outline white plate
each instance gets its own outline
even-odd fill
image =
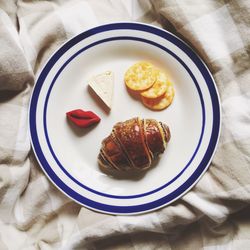
[[[114,23],[94,28],[78,35],[67,42],[52,55],[41,72],[35,86],[30,105],[30,130],[32,145],[37,158],[44,172],[57,187],[68,196],[77,202],[89,208],[111,214],[135,214],[151,211],[168,204],[177,199],[193,186],[207,169],[216,147],[219,136],[220,126],[220,107],[218,94],[212,77],[208,69],[202,61],[188,45],[172,34],[156,27],[138,23]],[[98,166],[97,158],[103,138],[109,135],[114,124],[137,116],[144,118],[154,118],[169,125],[172,137],[166,151],[155,167],[147,171],[144,175],[128,178],[113,178],[101,172]],[[132,98],[126,90],[123,78],[126,69],[134,63],[142,60],[148,60],[166,71],[170,79],[174,84],[176,94],[172,105],[163,111],[155,112],[144,107],[142,103]],[[115,75],[115,85],[112,111],[108,114],[94,97],[90,93],[87,87],[87,82],[90,77],[110,69]],[[101,117],[101,122],[96,126],[88,130],[74,128],[67,122],[65,112],[78,108],[93,111]]]

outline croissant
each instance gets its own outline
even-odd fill
[[[137,117],[125,121],[116,123],[113,128],[111,134],[102,141],[102,144],[98,158],[98,161],[101,167],[116,170],[122,170],[137,169],[142,170],[147,169],[151,166],[153,161],[161,154],[163,153],[170,138],[170,131],[168,126],[153,119],[141,119]]]

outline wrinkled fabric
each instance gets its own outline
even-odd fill
[[[143,0],[56,0],[52,1],[10,0],[1,0],[0,5],[0,178],[0,249],[207,249],[248,249],[250,245],[250,133],[250,65],[249,51],[250,45],[250,2],[243,0],[234,1],[212,0],[157,0],[153,1]],[[61,44],[82,31],[100,24],[119,21],[139,21],[162,27],[180,37],[193,47],[205,62],[213,75],[221,98],[222,126],[219,145],[208,170],[202,177],[196,186],[173,204],[151,213],[135,216],[116,216],[101,214],[80,206],[65,196],[52,185],[40,169],[30,145],[28,127],[28,109],[29,101],[36,77],[48,58]]]

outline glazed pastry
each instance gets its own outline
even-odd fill
[[[168,126],[153,119],[141,119],[137,117],[126,121],[115,124],[111,133],[111,134],[102,141],[102,146],[98,158],[99,163],[101,167],[106,168],[120,170],[138,169],[141,170],[147,169],[151,166],[153,161],[158,157],[158,155],[163,153],[170,138],[170,132]]]

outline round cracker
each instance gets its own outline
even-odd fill
[[[159,70],[157,70],[156,80],[152,87],[151,87],[147,90],[142,92],[141,94],[142,96],[147,98],[152,99],[158,98],[162,96],[166,93],[168,87],[168,83],[166,74],[163,72]]]
[[[156,76],[157,72],[153,65],[151,63],[147,62],[138,62],[130,67],[125,74],[125,83],[128,88],[135,91],[143,91],[151,87],[154,83],[156,79]]]
[[[153,110],[162,110],[168,107],[172,102],[175,94],[174,89],[172,84],[171,83],[168,87],[166,92],[164,96],[161,98],[156,99],[152,99],[146,98],[142,96],[142,101],[145,106]]]

